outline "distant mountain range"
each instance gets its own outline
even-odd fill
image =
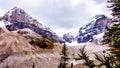
[[[4,16],[0,17],[0,21],[3,21],[5,23],[5,27],[10,31],[15,31],[16,30],[23,29],[27,28],[31,30],[45,38],[46,38],[54,42],[59,42],[63,43],[65,41],[60,37],[48,27],[45,26],[40,23],[35,19],[33,18],[27,13],[22,9],[15,7],[14,8],[6,13],[5,14]]]
[[[62,39],[62,37],[60,37],[48,27],[43,25],[35,19],[32,17],[22,9],[20,8],[15,7],[6,13],[5,14],[4,16],[0,17],[0,21],[5,23],[5,27],[10,31],[16,31],[20,30],[21,32],[23,29],[23,32],[29,31],[33,33],[28,33],[31,35],[28,37],[33,37],[37,38],[38,35],[38,38],[42,38],[40,37],[46,38],[54,42],[59,42],[63,43],[66,42],[70,42],[70,43],[74,41],[78,41],[76,42],[80,43],[90,42],[96,39],[96,36],[98,39],[97,35],[99,36],[104,35],[102,34],[106,31],[105,29],[107,25],[109,27],[111,24],[111,19],[108,17],[104,15],[97,15],[86,25],[80,28],[77,36],[74,37],[74,36],[69,33],[64,34]]]

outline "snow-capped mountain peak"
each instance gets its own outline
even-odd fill
[[[111,19],[108,17],[104,15],[96,15],[90,22],[89,24],[88,22],[88,24],[84,26],[79,29],[79,35],[77,37],[78,43],[88,42],[89,41],[93,41],[94,37],[94,35],[97,35],[101,33],[105,32],[105,28],[110,26],[111,22]]]
[[[6,13],[5,14],[2,18],[2,19],[6,24],[10,22],[11,23],[16,23],[11,21],[13,21],[16,20],[14,21],[28,23],[37,25],[41,25],[42,27],[42,24],[37,21],[37,20],[33,18],[26,12],[22,9],[17,7],[12,8],[10,11],[9,11]]]
[[[26,12],[22,9],[17,7],[15,7],[6,13],[5,14],[5,15],[0,18],[0,21],[3,21],[5,23],[6,27],[9,31],[14,31],[15,30],[27,28],[41,35],[42,35],[42,37],[46,38],[53,41],[54,42],[63,42],[65,41],[50,29],[50,28],[43,25],[35,19],[32,17]]]

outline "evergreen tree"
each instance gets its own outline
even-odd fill
[[[114,68],[114,64],[113,57],[112,58],[110,54],[107,55],[103,54],[102,55],[94,54],[95,55],[95,59],[99,61],[100,63],[97,65],[95,65],[99,68],[103,68],[100,66],[105,66],[107,68]]]
[[[120,39],[119,41],[120,35],[120,24],[115,24],[110,28],[106,27],[106,29],[107,31],[103,37],[104,40],[103,41],[104,44],[110,44],[108,45],[112,46],[116,48],[120,47],[119,44]]]
[[[107,7],[110,8],[111,8],[112,12],[113,20],[113,22],[119,22],[120,24],[120,0],[108,0],[108,4],[109,3],[111,4]]]
[[[33,62],[32,68],[35,68],[35,64]]]
[[[67,64],[68,58],[69,60],[67,48],[65,42],[64,45],[63,44],[61,55],[62,55],[61,58],[60,63],[58,67],[59,68],[66,68],[68,63]]]
[[[111,61],[113,61],[114,65],[115,68],[120,68],[120,0],[108,0],[109,3],[111,3],[111,5],[107,7],[111,8],[113,17],[112,21],[114,25],[111,27],[110,28],[106,27],[107,31],[104,36],[103,39],[103,43],[105,44],[109,44],[110,48],[111,46],[110,51],[111,55],[108,57],[112,57]]]
[[[112,61],[114,62],[115,67],[120,68],[120,24],[114,24],[111,28],[107,28],[107,31],[109,32],[106,32],[103,38],[103,40],[104,38],[103,43],[108,44],[109,44],[110,48],[111,47],[109,51],[110,51],[111,55],[108,57],[112,57],[111,60]]]
[[[85,46],[83,46],[80,50],[79,48],[80,54],[79,53],[77,58],[74,59],[77,60],[82,60],[83,59],[85,61],[84,64],[85,65],[89,67],[90,68],[94,68],[95,66],[94,62],[92,61],[94,60],[90,60],[88,54],[87,56],[87,52],[85,50]]]

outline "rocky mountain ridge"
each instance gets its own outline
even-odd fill
[[[45,26],[40,23],[35,19],[33,18],[23,10],[19,8],[15,7],[14,8],[6,13],[5,14],[4,16],[0,17],[0,21],[3,21],[5,23],[5,27],[10,31],[15,31],[15,30],[27,28],[37,33],[43,37],[48,39],[54,42],[64,42],[64,40],[55,33],[48,27]]]

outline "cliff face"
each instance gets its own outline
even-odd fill
[[[6,27],[9,31],[14,31],[15,30],[27,28],[37,33],[43,37],[48,39],[54,42],[64,42],[64,40],[55,33],[48,27],[45,26],[40,23],[35,19],[33,18],[23,10],[19,8],[15,7],[13,9],[7,12],[4,16],[0,18],[0,20],[4,22]]]
[[[77,41],[78,43],[82,43],[89,42],[94,40],[94,36],[98,35],[99,34],[104,33],[106,31],[105,28],[110,26],[111,24],[111,19],[104,15],[96,15],[91,22],[84,26],[79,29],[79,35],[77,35]]]

